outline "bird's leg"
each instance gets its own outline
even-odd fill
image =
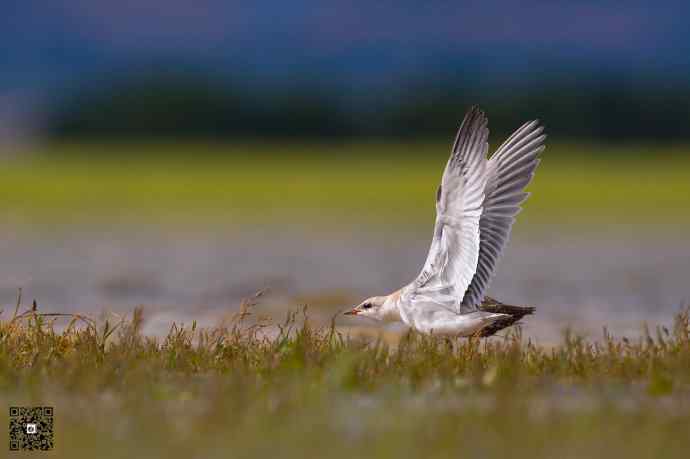
[[[474,349],[478,349],[479,347],[480,340],[481,336],[480,332],[482,331],[480,330],[467,337],[469,346]]]
[[[444,336],[444,342],[446,346],[447,350],[449,350],[452,354],[454,347],[454,345],[452,340],[450,336]]]
[[[485,328],[486,327],[482,327],[471,335],[470,338],[471,340],[476,338],[477,339],[481,338],[482,337],[482,333]]]

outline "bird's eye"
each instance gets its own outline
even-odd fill
[[[364,309],[368,309],[372,307],[372,304],[370,303],[366,303],[362,305],[363,310]]]

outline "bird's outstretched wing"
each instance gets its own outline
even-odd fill
[[[410,285],[407,291],[415,302],[438,305],[457,313],[461,313],[463,297],[475,274],[480,253],[480,222],[487,181],[487,172],[488,130],[486,117],[477,107],[473,107],[466,115],[458,132],[437,193],[436,206],[437,213],[432,242],[424,267],[416,279]]]
[[[473,309],[480,305],[495,270],[496,263],[508,241],[515,217],[521,209],[520,205],[530,196],[524,189],[530,182],[540,161],[538,156],[545,148],[544,143],[546,136],[542,134],[543,128],[536,120],[524,124],[507,139],[490,158],[487,165],[487,178],[482,215],[479,222],[480,246],[476,272],[464,296],[462,304],[465,309]]]

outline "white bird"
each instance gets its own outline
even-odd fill
[[[478,108],[473,106],[466,115],[460,127],[436,194],[436,218],[431,246],[423,269],[414,281],[389,295],[369,298],[344,314],[367,317],[381,321],[400,321],[420,332],[430,334],[460,336],[488,336],[518,321],[525,315],[534,312],[534,308],[504,305],[484,295],[493,274],[497,262],[508,241],[512,225],[521,205],[529,195],[524,189],[530,182],[540,161],[538,156],[544,149],[545,136],[538,120],[527,122],[510,136],[488,160],[488,131],[486,115]]]

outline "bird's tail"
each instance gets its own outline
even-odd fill
[[[496,300],[486,296],[480,307],[480,310],[493,313],[507,314],[507,317],[498,320],[482,329],[478,336],[485,337],[490,336],[501,330],[510,326],[516,323],[526,315],[532,315],[536,310],[536,308],[528,306],[517,306],[504,304]]]

